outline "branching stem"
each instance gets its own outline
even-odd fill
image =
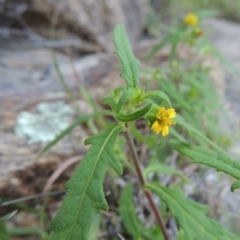
[[[124,135],[126,140],[130,151],[131,157],[135,166],[138,178],[141,186],[149,202],[151,208],[155,216],[157,222],[161,229],[165,240],[169,240],[169,237],[168,237],[166,228],[164,222],[158,209],[153,200],[153,199],[152,195],[150,191],[146,189],[143,189],[144,185],[146,184],[146,180],[144,178],[141,170],[139,161],[133,141],[129,128],[127,123],[125,124],[125,128]]]

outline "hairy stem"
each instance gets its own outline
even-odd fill
[[[135,166],[138,178],[141,186],[149,202],[151,208],[155,216],[157,222],[161,229],[165,240],[169,240],[169,237],[168,237],[166,228],[164,222],[158,209],[153,200],[153,198],[151,192],[148,190],[143,188],[146,183],[141,170],[139,161],[138,156],[136,152],[132,137],[128,127],[128,125],[126,122],[125,127],[124,135],[128,145],[130,151],[131,157]]]

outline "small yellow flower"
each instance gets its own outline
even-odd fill
[[[176,123],[172,120],[176,115],[175,109],[171,108],[169,109],[165,109],[165,107],[161,107],[156,115],[156,119],[152,125],[151,128],[156,134],[159,134],[162,130],[162,136],[166,137],[169,133],[169,126],[170,126]]]
[[[184,21],[186,25],[194,27],[195,26],[198,24],[198,18],[195,14],[191,13],[190,13],[188,14],[187,14],[184,20]]]

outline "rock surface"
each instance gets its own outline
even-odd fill
[[[240,52],[238,51],[240,48],[240,28],[239,24],[221,19],[208,19],[204,21],[204,26],[206,29],[210,34],[210,39],[212,42],[226,57],[232,63],[240,70]]]
[[[59,26],[66,26],[74,30],[75,33],[82,38],[94,42],[103,49],[111,52],[113,51],[112,34],[113,27],[117,24],[124,24],[129,35],[130,40],[134,43],[138,40],[142,33],[142,30],[145,23],[145,17],[147,6],[147,0],[98,0],[97,2],[93,0],[83,0],[79,1],[75,0],[57,0],[59,1],[51,0],[43,0],[45,1],[34,0],[33,2],[37,7],[41,2],[42,9],[46,9],[43,13],[51,20],[54,14],[59,14],[58,23]]]
[[[239,127],[240,127],[240,71],[240,24],[235,23],[228,21],[220,19],[209,19],[204,22],[205,29],[210,32],[210,39],[214,45],[215,45],[228,61],[229,65],[228,70],[225,74],[225,85],[226,85],[223,104],[228,112],[229,118],[228,119],[224,119],[225,123],[223,125],[231,136],[236,139],[233,146],[228,150],[232,155],[240,161],[240,142],[239,137],[240,131]]]
[[[73,109],[75,106],[69,102],[68,98],[58,78],[52,59],[50,50],[40,49],[25,51],[19,51],[12,54],[7,54],[0,58],[0,70],[2,78],[0,82],[1,93],[0,94],[0,107],[2,110],[0,114],[0,154],[0,187],[7,182],[11,184],[11,172],[22,171],[31,166],[53,162],[57,164],[62,161],[58,157],[64,155],[65,159],[73,155],[86,152],[83,142],[89,133],[84,128],[79,126],[75,131],[58,144],[46,155],[40,158],[36,158],[45,144],[37,143],[29,145],[28,143],[29,139],[24,139],[16,135],[14,131],[20,114],[35,116],[39,115],[39,105],[50,103],[59,105],[59,100],[63,101],[70,105]],[[116,59],[113,55],[101,54],[92,54],[77,60],[70,59],[62,54],[56,53],[59,68],[66,82],[70,88],[77,97],[77,104],[82,114],[91,113],[91,108],[87,102],[83,99],[79,91],[79,86],[85,86],[89,92],[97,101],[103,97],[107,91],[120,85],[123,82],[119,76],[119,71],[112,70],[112,66]],[[45,122],[45,128],[50,127],[52,123],[48,122],[46,114],[40,118]],[[77,117],[75,112],[75,118],[70,115],[64,117],[71,118],[70,124]]]

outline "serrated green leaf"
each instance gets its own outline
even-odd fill
[[[68,191],[58,212],[52,223],[53,234],[50,240],[87,240],[89,229],[95,213],[98,210],[107,210],[108,205],[105,199],[102,185],[105,173],[109,164],[118,174],[122,174],[122,167],[116,158],[113,150],[115,141],[118,134],[123,128],[115,124],[110,124],[105,130],[94,136],[86,139],[85,144],[91,144],[91,147],[79,165],[69,181],[67,182],[66,187]]]
[[[139,60],[135,58],[132,51],[125,29],[123,25],[117,25],[114,30],[114,41],[116,48],[116,53],[118,56],[120,60],[122,65],[123,71],[121,75],[125,80],[126,82],[127,88],[137,88],[139,83],[139,64],[140,64]]]
[[[119,113],[121,114],[116,115],[116,119],[119,121],[124,122],[130,122],[141,118],[145,116],[151,108],[152,104],[150,103],[146,105],[138,110],[137,110],[134,112],[130,114],[125,114]]]
[[[42,154],[48,151],[51,147],[55,145],[62,139],[73,131],[74,129],[75,128],[83,123],[96,116],[106,114],[104,113],[109,114],[109,112],[108,111],[100,110],[102,111],[98,111],[92,114],[85,115],[80,117],[72,124],[64,130],[53,140],[46,145],[42,150],[40,154]]]
[[[231,186],[231,191],[234,192],[235,190],[240,188],[240,181],[238,181]]]
[[[116,112],[117,103],[115,99],[110,95],[105,96],[102,100],[103,104],[108,104],[114,112],[115,110]]]
[[[141,236],[143,236],[150,240],[163,240],[163,238],[162,234],[159,230],[159,228],[157,229],[152,228],[150,229],[145,228],[138,218],[137,216],[135,207],[132,199],[133,197],[133,188],[132,184],[128,184],[122,192],[119,202],[119,208],[118,210],[122,218],[123,223],[129,234],[131,234],[134,238],[135,239],[141,239]]]
[[[116,109],[116,113],[119,113],[124,105],[133,95],[138,93],[138,90],[137,89],[129,88],[131,89],[126,89],[126,90],[121,97],[118,102]]]
[[[145,178],[147,177],[149,173],[161,173],[166,174],[175,175],[181,178],[183,181],[188,182],[188,179],[182,173],[177,171],[178,170],[173,169],[167,165],[159,162],[155,162],[151,163],[144,169],[143,174]]]
[[[171,102],[169,98],[164,92],[160,91],[150,91],[146,93],[143,96],[144,99],[151,98],[158,98],[165,101],[168,105],[168,107],[171,107]]]
[[[226,239],[233,240],[237,240],[237,237],[224,228],[225,227],[214,220],[207,217],[205,215],[206,206],[204,206],[189,199],[184,199],[182,191],[176,189],[172,189],[161,186],[157,184],[151,184],[147,184],[145,187],[149,189],[158,195],[161,199],[163,201],[167,204],[172,216],[176,218],[180,227],[184,230],[187,235],[189,239],[200,240],[228,240]]]
[[[198,163],[206,165],[214,168],[218,171],[221,171],[226,173],[236,178],[236,179],[240,179],[240,162],[236,161],[226,154],[222,152],[216,152],[208,149],[208,148],[196,146],[189,144],[188,143],[176,140],[170,140],[170,144],[178,151],[184,155],[190,158],[190,162],[193,163]]]

